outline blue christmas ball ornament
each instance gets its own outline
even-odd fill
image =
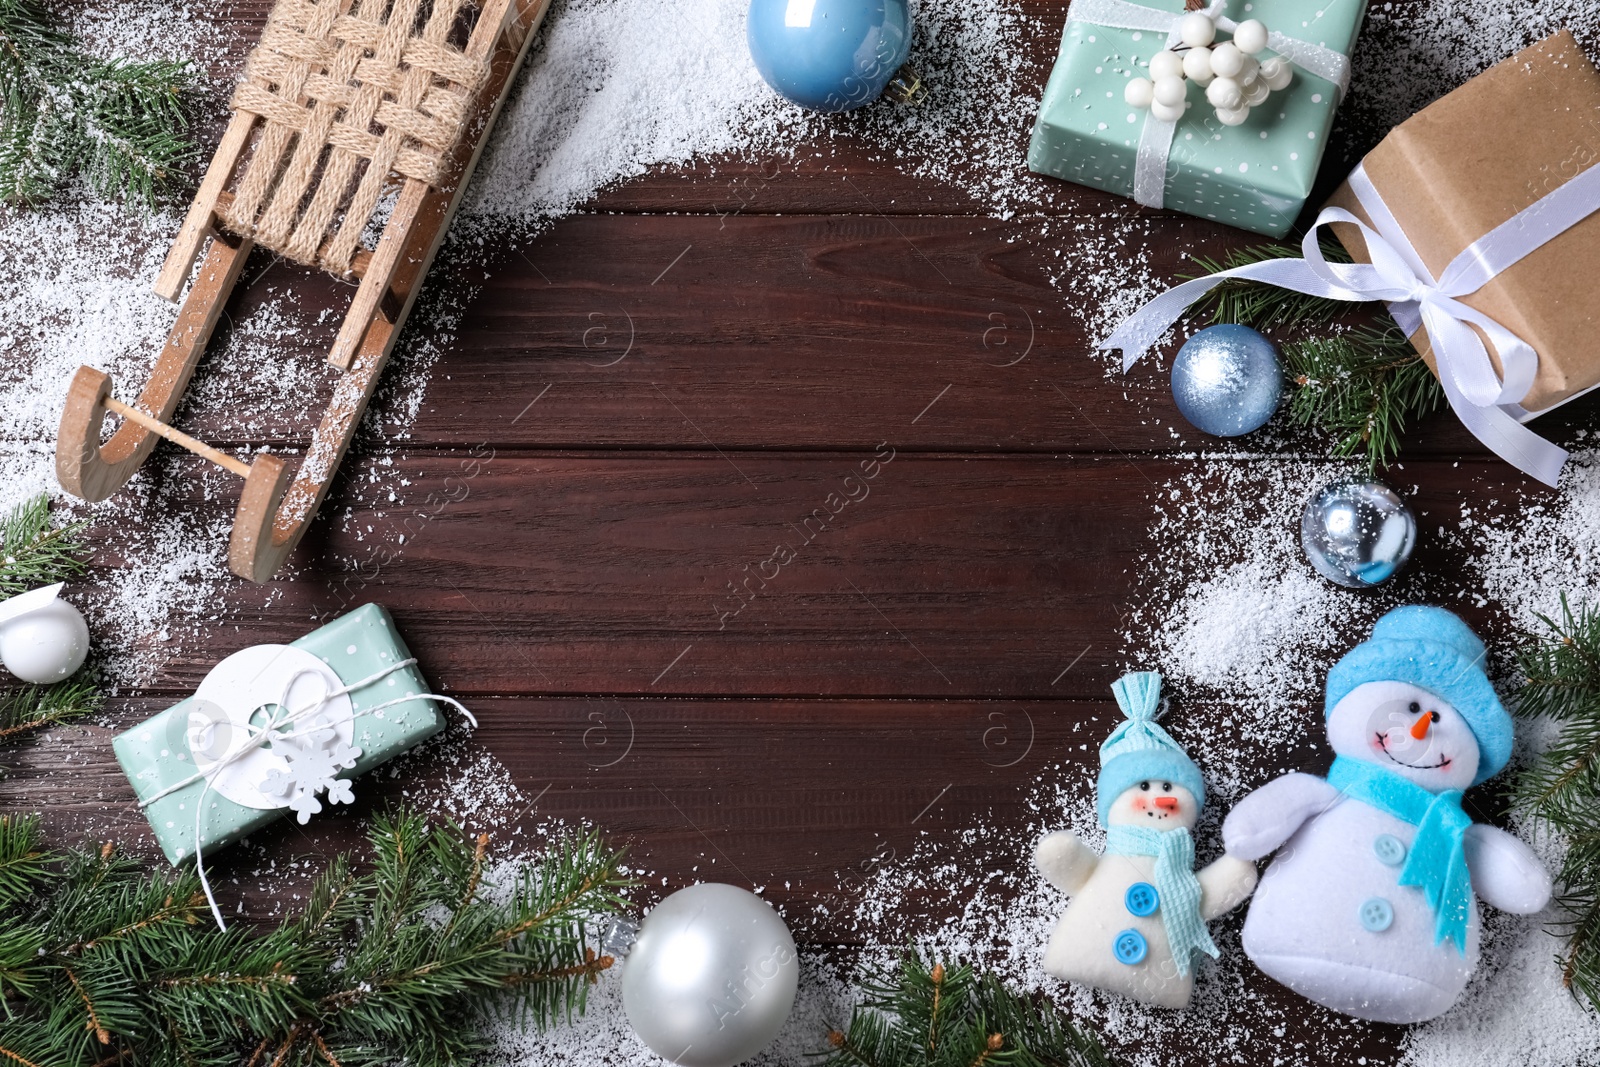
[[[1262,426],[1273,415],[1283,390],[1283,377],[1275,346],[1258,332],[1242,325],[1218,325],[1196,332],[1181,348],[1172,367],[1172,391],[1178,408],[1186,420],[1205,433],[1226,437],[1246,434]]]
[[[847,111],[874,101],[905,62],[911,42],[912,19],[907,0],[752,0],[747,17],[747,42],[753,60],[764,80],[783,97],[805,108],[825,112]]]

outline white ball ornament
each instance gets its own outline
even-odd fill
[[[1267,83],[1259,78],[1244,87],[1243,94],[1244,104],[1250,107],[1259,106],[1265,102],[1270,94],[1270,89]]]
[[[1260,20],[1248,19],[1238,24],[1234,31],[1232,40],[1234,45],[1242,52],[1248,55],[1254,55],[1267,47],[1268,37],[1268,30]]]
[[[1211,18],[1199,11],[1186,14],[1179,24],[1180,38],[1184,44],[1192,48],[1209,46],[1215,39],[1215,24]]]
[[[1222,108],[1216,108],[1216,115],[1223,124],[1229,126],[1239,126],[1247,120],[1251,109],[1247,106],[1242,106],[1236,109]]]
[[[0,662],[21,681],[36,684],[50,684],[70,676],[82,666],[89,648],[89,632],[82,615],[73,605],[58,597],[63,584],[57,584],[13,597],[0,604]]]
[[[1220,78],[1237,78],[1244,68],[1245,55],[1233,42],[1224,42],[1211,49],[1211,64],[1214,74]]]
[[[1206,96],[1209,103],[1220,111],[1224,109],[1232,110],[1240,107],[1243,103],[1243,92],[1238,82],[1231,77],[1219,76],[1206,88]]]
[[[1153,98],[1154,102],[1170,107],[1181,107],[1186,97],[1187,85],[1182,77],[1164,77],[1155,81],[1153,89]]]
[[[1152,105],[1154,83],[1149,79],[1141,77],[1136,77],[1129,80],[1125,86],[1124,99],[1129,106],[1141,109],[1147,109]]]
[[[1287,87],[1292,80],[1293,74],[1292,64],[1282,56],[1275,56],[1262,61],[1260,65],[1260,78],[1274,91],[1279,91]]]
[[[1182,118],[1186,109],[1184,104],[1172,105],[1164,104],[1156,100],[1151,107],[1151,115],[1159,121],[1176,122]]]
[[[671,893],[644,917],[622,965],[621,988],[624,1011],[634,1031],[654,1053],[682,1067],[731,1067],[759,1054],[775,1038],[792,1011],[798,985],[799,961],[792,936],[778,913],[762,899],[737,886],[705,882]]]
[[[1211,50],[1207,47],[1199,46],[1188,49],[1183,56],[1183,74],[1189,79],[1204,87],[1214,78],[1211,62]]]
[[[1154,54],[1151,58],[1149,65],[1150,78],[1156,82],[1169,77],[1181,78],[1183,74],[1183,59],[1178,53],[1168,50],[1164,50]]]
[[[1235,77],[1244,87],[1256,80],[1259,70],[1259,62],[1252,57],[1247,56],[1243,59],[1240,71]]]

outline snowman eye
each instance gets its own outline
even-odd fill
[[[1415,701],[1411,701],[1407,709],[1413,714],[1419,713],[1421,709],[1419,703]]]
[[[1163,782],[1162,785],[1163,791],[1168,792],[1172,792],[1172,784],[1169,782]]]
[[[1430,714],[1432,723],[1438,723],[1441,718],[1440,714],[1436,711],[1432,711]]]
[[[1139,783],[1139,788],[1144,791],[1148,791],[1150,788],[1150,781],[1143,781]]]

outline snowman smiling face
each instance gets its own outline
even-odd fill
[[[1199,807],[1192,793],[1185,787],[1168,780],[1156,778],[1140,781],[1117,796],[1107,812],[1107,825],[1138,826],[1159,831],[1167,831],[1181,828],[1192,829],[1196,821]]]
[[[1329,715],[1327,731],[1330,744],[1337,755],[1379,765],[1434,793],[1467,788],[1477,775],[1480,756],[1478,742],[1465,718],[1448,702],[1419,686],[1397,681],[1378,681],[1359,685],[1336,704]]]

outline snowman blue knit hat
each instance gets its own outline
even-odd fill
[[[1125,675],[1111,686],[1117,703],[1128,720],[1118,726],[1100,747],[1101,768],[1096,783],[1098,821],[1105,828],[1109,810],[1117,796],[1141,781],[1150,780],[1170,782],[1184,786],[1193,795],[1198,806],[1203,807],[1205,799],[1204,781],[1200,770],[1171,736],[1155,721],[1160,711],[1161,674],[1153,672],[1138,672]]]
[[[1485,645],[1459,617],[1443,608],[1415,605],[1394,608],[1376,622],[1371,637],[1348,652],[1328,673],[1325,716],[1357,686],[1374,681],[1398,681],[1415,685],[1449,702],[1466,720],[1480,747],[1480,760],[1474,786],[1499,772],[1511,757],[1513,738],[1513,721],[1487,678]]]

